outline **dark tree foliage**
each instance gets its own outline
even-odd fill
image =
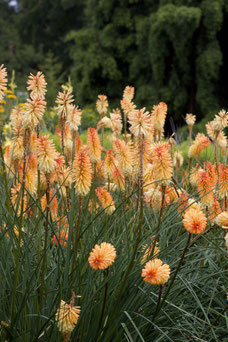
[[[8,6],[8,0],[0,0],[1,7],[0,16],[0,61],[21,75],[38,69],[40,65],[45,65],[45,71],[51,65],[49,50],[55,61],[49,74],[52,84],[51,95],[60,83],[59,76],[71,73],[78,103],[82,105],[94,102],[98,93],[108,94],[109,101],[116,105],[125,86],[129,84],[136,87],[136,105],[150,108],[161,100],[167,102],[170,114],[176,119],[188,112],[194,112],[203,117],[227,104],[226,98],[228,89],[227,73],[228,69],[228,52],[226,40],[227,31],[228,5],[226,0],[79,0],[18,0],[18,7],[14,10]]]

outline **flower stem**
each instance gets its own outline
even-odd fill
[[[99,318],[98,331],[101,327],[102,323],[105,309],[107,297],[108,287],[108,282],[107,280],[109,271],[107,268],[105,271],[105,277],[106,283],[104,289],[104,295],[102,309],[100,319]]]
[[[16,295],[17,291],[17,287],[19,270],[19,265],[21,250],[22,230],[23,217],[24,203],[24,198],[25,182],[26,154],[26,149],[24,146],[23,163],[23,173],[22,188],[21,208],[19,226],[19,231],[17,248],[16,263],[15,272],[14,283],[13,292],[12,303],[11,322],[13,324],[15,313]],[[19,200],[20,202],[20,197]]]
[[[45,230],[45,236],[44,251],[42,269],[41,281],[40,300],[40,311],[41,313],[43,302],[44,284],[45,277],[46,259],[47,250],[48,234],[48,222],[50,205],[49,201],[50,185],[49,175],[47,173],[46,177],[47,181],[46,198],[47,204],[46,211]]]
[[[73,276],[73,272],[76,260],[77,254],[78,243],[79,237],[80,222],[81,218],[82,205],[82,201],[83,197],[81,196],[79,196],[79,200],[78,217],[77,222],[76,233],[74,249],[74,256],[72,264],[71,277]]]
[[[165,294],[161,303],[157,309],[155,314],[153,318],[154,319],[158,314],[164,304],[167,297],[171,289],[177,275],[183,262],[184,258],[185,255],[188,249],[190,242],[191,238],[191,234],[189,233],[186,245],[183,252],[178,264],[178,265],[174,274],[170,282]]]

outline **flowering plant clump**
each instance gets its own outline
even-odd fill
[[[112,108],[107,95],[99,94],[93,110],[79,107],[71,84],[63,85],[57,94],[56,107],[51,109],[46,100],[47,83],[41,70],[28,76],[27,86],[28,96],[24,103],[17,104],[14,92],[15,86],[12,80],[8,83],[6,67],[0,64],[0,112],[3,107],[5,120],[0,141],[0,186],[2,197],[0,208],[0,290],[1,306],[0,341],[79,341],[83,342],[100,341],[159,341],[167,338],[173,341],[197,340],[210,342],[224,339],[227,333],[225,324],[227,283],[228,213],[228,178],[226,129],[228,120],[226,110],[221,110],[206,126],[205,133],[194,134],[195,114],[187,114],[183,123],[188,125],[189,139],[181,144],[174,134],[167,136],[164,128],[169,116],[169,108],[165,102],[155,103],[152,108],[138,107],[134,99],[137,89],[128,84],[120,95],[119,108]],[[76,298],[80,301],[80,305],[75,305]],[[11,101],[11,107],[7,107],[7,101]]]

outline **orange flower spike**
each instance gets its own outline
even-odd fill
[[[23,129],[27,129],[28,128],[32,130],[33,129],[38,125],[42,118],[45,110],[46,102],[42,100],[37,97],[30,99],[28,98],[23,109],[22,123]]]
[[[27,161],[29,165],[29,166],[34,173],[37,171],[37,159],[35,154],[31,153],[30,154]]]
[[[214,195],[214,186],[213,186],[208,172],[206,171],[200,171],[199,173],[198,184],[197,188],[199,192],[200,200],[201,203],[207,206],[209,206],[213,203]]]
[[[198,209],[191,208],[185,211],[183,218],[183,224],[185,228],[189,233],[194,234],[200,234],[205,230],[207,223],[207,219],[204,213],[199,209]]]
[[[125,189],[125,179],[124,175],[120,169],[121,168],[115,167],[112,173],[112,177],[113,181],[121,191],[124,191]]]
[[[83,196],[87,195],[90,190],[92,178],[92,174],[91,163],[90,159],[86,151],[85,150],[80,152],[75,156],[75,158],[73,162],[72,177],[72,181],[76,183],[74,185],[76,192],[79,196]]]
[[[115,209],[115,207],[114,202],[110,193],[105,189],[101,187],[98,187],[95,191],[99,201],[100,202],[103,209],[105,209],[105,212],[110,215],[112,214]]]
[[[169,151],[169,145],[166,143],[159,143],[152,145],[151,151],[152,159],[154,167],[154,172],[155,180],[160,181],[164,183],[169,183],[173,173],[173,166],[171,158]]]
[[[167,114],[167,104],[163,102],[161,102],[157,105],[153,106],[152,114],[154,125],[154,129],[161,132],[163,129],[165,122],[165,121]]]
[[[87,132],[87,151],[90,158],[93,163],[94,163],[98,162],[101,158],[101,146],[99,138],[97,132],[95,128],[89,128]]]
[[[98,100],[96,102],[96,107],[98,112],[101,116],[101,117],[105,116],[106,113],[108,108],[108,103],[107,96],[105,95],[98,95]]]
[[[124,175],[131,175],[132,173],[133,168],[132,167],[133,160],[131,151],[129,143],[125,143],[125,142],[118,139],[117,140],[113,142],[113,147],[119,167],[123,171]]]
[[[8,80],[7,77],[7,73],[6,69],[3,64],[0,67],[0,102],[3,99],[4,95],[4,91],[7,90],[7,84]]]
[[[107,180],[109,179],[110,181],[112,178],[112,173],[115,167],[116,162],[114,157],[113,152],[111,149],[109,149],[106,154],[106,156],[104,162],[104,174]]]
[[[61,122],[65,122],[65,121],[67,117],[70,112],[71,108],[71,103],[74,101],[73,96],[70,91],[66,92],[65,91],[63,92],[59,92],[56,100],[56,104],[58,105],[57,109],[57,113]]]
[[[53,221],[55,221],[57,219],[58,209],[58,201],[56,195],[54,195],[55,191],[54,189],[51,189],[49,195],[49,200],[51,216]],[[47,206],[47,200],[46,193],[41,199],[41,205],[42,211],[46,211],[45,210]]]
[[[130,130],[132,134],[134,134],[135,137],[137,137],[141,134],[143,134],[145,137],[149,135],[151,128],[151,118],[148,111],[144,111],[146,110],[145,106],[144,108],[137,110],[132,111],[128,116],[130,125],[131,125]]]
[[[219,162],[218,166],[219,176],[219,183],[218,194],[220,198],[223,198],[228,197],[228,168],[226,164],[220,164]]]
[[[208,161],[206,161],[205,166],[206,171],[207,171],[210,178],[211,182],[212,185],[215,186],[217,182],[217,177],[216,166],[214,165]]]
[[[142,271],[141,276],[145,282],[155,285],[164,285],[168,280],[170,276],[170,268],[168,264],[163,264],[163,262],[159,259],[149,260],[145,265],[145,266]]]
[[[198,133],[196,137],[194,142],[193,143],[190,147],[188,153],[189,158],[198,157],[198,158],[200,157],[200,153],[206,148],[210,145],[210,141],[208,137],[207,137],[202,133]]]
[[[25,180],[25,188],[30,194],[34,196],[35,195],[37,190],[36,183],[36,173],[32,170],[34,169],[26,169]]]
[[[99,269],[102,270],[106,269],[110,266],[112,265],[115,260],[116,256],[116,251],[114,247],[109,243],[104,242],[100,244],[102,245],[97,245],[96,243],[95,247],[92,250],[88,259],[91,268],[95,270]]]
[[[213,202],[210,207],[209,210],[208,220],[209,220],[213,223],[215,223],[217,216],[218,215],[221,213],[220,203],[218,201],[216,196],[214,196]]]
[[[20,190],[21,192],[21,184],[18,184],[11,188],[11,198],[12,204],[14,208],[15,212],[17,209],[17,216],[20,216],[21,212],[22,200]],[[26,195],[24,195],[24,199],[23,210],[25,212],[27,205],[27,199]],[[19,204],[18,202],[19,200]]]
[[[80,137],[81,136],[77,136],[75,140],[75,152],[76,154],[80,152],[83,146],[83,143]]]
[[[135,88],[131,86],[126,86],[123,93],[123,98],[126,98],[130,101],[132,101],[134,96]]]
[[[30,95],[32,99],[33,99],[37,97],[42,100],[45,96],[47,90],[46,89],[47,81],[46,83],[45,78],[42,72],[38,71],[36,75],[33,75],[31,72],[28,78],[27,84],[28,84],[27,90],[32,92],[31,93]]]
[[[57,323],[57,326],[62,335],[63,340],[64,342],[68,342],[70,339],[71,334],[77,323],[79,318],[80,311],[80,307],[78,306],[74,306],[74,303],[75,293],[69,305],[65,301],[61,300],[60,304],[60,308],[58,308],[55,315],[55,319]]]
[[[48,139],[50,137],[46,136],[41,136],[38,140],[37,138],[36,147],[36,151],[38,166],[40,170],[46,174],[48,174],[55,170],[56,166],[56,163],[55,158],[57,158],[57,153],[55,149],[53,141]]]

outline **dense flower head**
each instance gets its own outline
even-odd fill
[[[208,219],[213,223],[215,223],[217,216],[221,213],[221,209],[220,204],[216,196],[214,196],[213,202],[209,208],[209,210]]]
[[[199,173],[200,171],[204,171],[203,170],[198,162],[195,167],[191,169],[190,174],[190,182],[192,186],[197,187],[198,183]]]
[[[7,83],[8,81],[7,76],[7,72],[5,67],[3,66],[5,65],[1,65],[0,68],[0,101],[2,100],[4,96],[4,92],[6,91],[7,87]]]
[[[208,171],[199,171],[198,183],[197,188],[198,189],[201,203],[207,206],[209,206],[212,204],[214,196],[213,191],[214,193],[214,183],[213,185],[210,177]]]
[[[88,260],[91,267],[92,268],[96,270],[98,269],[102,270],[106,269],[113,264],[114,261],[116,257],[116,251],[114,247],[114,246],[109,243],[104,242],[99,245],[96,244],[89,256]]]
[[[216,166],[211,163],[212,162],[206,161],[204,166],[208,174],[212,185],[216,185],[217,181],[217,177]]]
[[[103,116],[99,122],[98,121],[97,127],[97,131],[99,131],[102,127],[105,128],[111,129],[112,127],[112,123],[111,119],[106,116],[104,116],[104,118]]]
[[[108,103],[107,96],[105,95],[98,95],[98,98],[96,102],[96,106],[98,113],[102,116],[104,116],[106,114],[108,107]]]
[[[171,177],[172,177],[173,171],[173,166],[169,150],[169,144],[165,143],[160,143],[152,145],[151,152],[152,158],[152,162],[154,166],[154,176],[157,181],[169,182]]]
[[[219,183],[218,194],[220,198],[228,197],[228,166],[225,164],[220,164],[219,162],[218,166],[219,176]]]
[[[112,173],[115,167],[116,161],[112,150],[110,149],[106,152],[106,156],[104,162],[104,174],[107,180],[109,179],[110,181],[112,178]]]
[[[120,102],[122,110],[123,110],[125,117],[126,117],[130,116],[128,115],[135,112],[134,111],[136,110],[136,105],[131,101],[127,98],[123,98]]]
[[[12,126],[14,135],[19,136],[22,132],[22,123],[23,115],[22,108],[18,106],[17,106],[13,108],[10,114],[10,119]]]
[[[123,173],[122,172],[119,167],[115,167],[113,170],[112,175],[112,179],[113,181],[121,191],[124,191],[125,189],[125,178]]]
[[[130,130],[132,134],[134,134],[135,137],[137,137],[141,134],[143,134],[145,136],[149,135],[151,127],[151,119],[148,111],[145,112],[146,108],[144,106],[144,108],[137,110],[132,111],[128,116],[129,120],[129,122],[131,125]]]
[[[102,187],[98,187],[95,191],[99,201],[100,202],[103,209],[105,209],[105,212],[110,215],[112,214],[115,209],[114,201],[113,200],[111,195],[106,189]]]
[[[205,215],[202,210],[198,209],[191,208],[187,209],[183,216],[183,224],[185,228],[189,233],[194,234],[200,234],[205,230],[207,223],[207,219]]]
[[[160,132],[163,130],[167,113],[167,104],[163,102],[161,102],[157,105],[155,105],[153,106],[152,115],[154,125],[154,129]]]
[[[216,219],[216,223],[224,229],[228,229],[228,211],[224,211],[222,212],[218,215]]]
[[[198,157],[199,157],[201,152],[210,145],[210,141],[208,137],[207,137],[202,133],[198,133],[196,137],[194,142],[193,143],[190,147],[188,152],[189,158]]]
[[[27,90],[30,91],[31,91],[30,97],[33,99],[37,97],[42,100],[45,96],[47,90],[46,89],[47,81],[46,83],[45,78],[42,72],[38,71],[36,75],[33,75],[31,72],[28,78],[27,84],[28,84]]]
[[[69,112],[66,120],[66,124],[69,125],[71,131],[73,131],[77,132],[79,127],[81,123],[81,115],[82,113],[78,106],[76,107],[73,105],[69,105]]]
[[[123,98],[126,98],[130,100],[131,102],[134,96],[135,88],[131,86],[126,86],[123,93]]]
[[[132,164],[133,160],[132,159],[131,146],[130,144],[120,140],[121,139],[117,139],[117,140],[113,142],[113,148],[116,156],[117,162],[118,160],[118,165],[125,175],[131,175],[132,171]]]
[[[27,101],[23,109],[22,125],[24,129],[27,129],[28,128],[32,130],[33,129],[38,125],[42,118],[45,110],[46,102],[41,99],[37,97],[32,98],[34,99],[27,99]]]
[[[65,121],[67,117],[70,112],[71,108],[71,104],[74,100],[73,101],[73,96],[70,91],[65,92],[65,91],[63,92],[59,92],[57,97],[56,102],[58,106],[57,108],[57,112],[59,116],[60,120],[64,120]]]
[[[155,210],[159,210],[160,208],[162,198],[162,194],[160,190],[154,185],[152,185],[148,188],[147,186],[145,189],[144,194],[144,198],[147,206],[150,207],[151,207]]]
[[[213,128],[214,126],[215,131],[220,131],[227,127],[228,123],[228,112],[224,111],[226,110],[222,110],[217,114],[219,115],[216,115],[214,120],[212,122]]]
[[[170,276],[170,268],[168,264],[163,264],[163,262],[159,259],[149,260],[145,265],[143,271],[142,269],[141,277],[143,277],[145,282],[155,285],[164,285],[168,280]]]
[[[40,171],[45,172],[43,173],[48,174],[55,170],[56,166],[56,162],[55,160],[57,156],[57,153],[52,140],[51,139],[50,141],[48,136],[41,136],[36,142],[36,153],[38,166]]]
[[[80,307],[76,306],[73,305],[73,303],[67,304],[65,301],[61,300],[60,305],[60,306],[57,310],[55,315],[55,319],[57,323],[57,326],[63,337],[63,338],[70,337],[70,335],[78,321],[80,312]]]
[[[186,115],[185,119],[188,126],[191,127],[193,126],[196,120],[196,116],[192,114],[186,114]]]
[[[72,175],[72,181],[76,183],[75,184],[74,186],[76,191],[79,196],[83,196],[87,195],[90,189],[92,179],[92,175],[91,162],[89,157],[86,151],[84,150],[76,154],[73,164]]]
[[[123,127],[121,113],[120,115],[120,110],[119,109],[113,110],[112,114],[111,112],[110,115],[112,125],[112,129],[113,133],[117,135],[118,137],[121,134],[122,128]]]
[[[90,158],[93,163],[94,163],[98,162],[101,158],[101,145],[97,132],[95,128],[88,128],[87,135],[87,151]]]

